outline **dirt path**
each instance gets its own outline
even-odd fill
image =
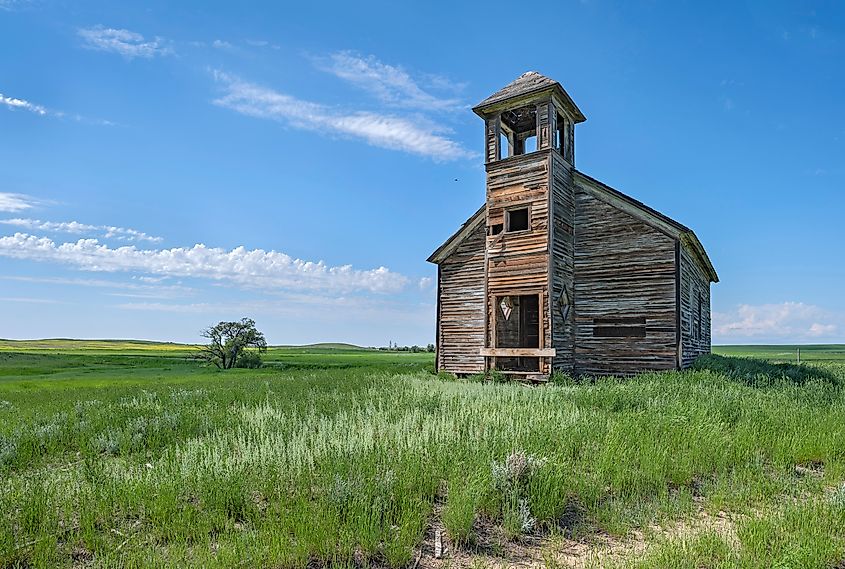
[[[448,540],[439,515],[443,505],[435,505],[435,513],[420,551],[417,564],[420,568],[451,569],[487,567],[496,569],[519,568],[562,567],[576,569],[601,566],[609,562],[619,562],[640,557],[665,538],[692,538],[706,531],[714,532],[731,542],[737,542],[735,523],[739,516],[721,512],[711,516],[699,501],[694,517],[662,525],[652,525],[644,531],[635,529],[622,539],[603,534],[593,535],[583,540],[574,540],[558,536],[548,538],[529,536],[517,542],[507,541],[496,526],[476,523],[477,545],[471,550],[455,548]],[[439,558],[435,555],[437,547],[438,535],[442,552]]]

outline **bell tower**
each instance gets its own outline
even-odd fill
[[[573,290],[574,210],[575,204],[572,177],[574,166],[574,126],[586,119],[559,83],[531,70],[475,106],[472,110],[485,121],[486,213],[485,280],[486,319],[484,356],[486,368],[529,377],[546,376],[555,369],[572,370],[574,363]]]

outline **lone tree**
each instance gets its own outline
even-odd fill
[[[251,363],[248,367],[258,367],[260,363],[260,353],[266,352],[267,344],[264,335],[256,329],[254,319],[244,318],[239,321],[233,322],[221,322],[203,331],[201,335],[209,340],[207,344],[199,348],[198,358],[212,363],[221,369],[230,369],[238,366],[239,361]],[[254,347],[255,351],[247,350]]]

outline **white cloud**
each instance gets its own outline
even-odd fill
[[[0,297],[0,302],[19,303],[51,304],[56,304],[60,303],[58,300],[52,299],[35,298],[27,297]]]
[[[218,105],[249,116],[280,121],[295,128],[358,138],[373,146],[422,155],[438,160],[451,160],[475,157],[471,153],[462,148],[460,144],[444,136],[446,130],[421,118],[413,119],[370,112],[356,111],[347,113],[319,104],[302,100],[237,78],[221,72],[215,72],[215,78],[224,86],[225,94],[213,102]]]
[[[212,44],[213,48],[224,49],[229,49],[233,48],[233,45],[227,41],[223,40],[215,39]]]
[[[252,39],[246,39],[245,42],[248,45],[255,47],[268,47],[275,50],[280,50],[281,46],[277,44],[271,44],[268,40]]]
[[[104,225],[93,225],[81,223],[76,221],[62,222],[43,221],[36,219],[13,218],[11,219],[0,219],[0,223],[33,230],[84,235],[96,235],[101,237],[123,241],[138,241],[161,242],[163,238],[149,235],[144,232],[129,228]]]
[[[830,339],[837,334],[840,328],[836,314],[816,306],[798,302],[784,302],[777,304],[751,305],[747,304],[739,305],[734,311],[726,313],[714,312],[713,317],[713,332],[719,341],[741,340],[776,341],[796,341]]]
[[[45,116],[68,119],[78,122],[108,126],[115,126],[114,122],[108,120],[87,118],[79,114],[67,113],[57,110],[53,110],[27,100],[14,97],[6,96],[0,93],[0,106],[3,106],[10,110],[24,110],[43,117]]]
[[[29,0],[0,0],[0,10],[9,11],[14,11],[25,6],[26,6],[30,3]]]
[[[36,205],[38,201],[29,196],[21,194],[0,192],[0,212],[19,212],[25,210],[30,209]]]
[[[166,55],[172,53],[171,49],[163,44],[162,38],[157,37],[148,41],[139,33],[124,29],[106,28],[102,26],[96,26],[91,28],[81,28],[76,32],[85,42],[85,47],[96,50],[117,53],[129,59],[137,57],[146,58],[151,58],[158,55]]]
[[[138,277],[133,277],[131,281],[116,281],[100,279],[71,278],[61,277],[2,276],[1,276],[2,280],[39,284],[57,285],[61,287],[74,286],[85,288],[97,288],[127,291],[132,291],[123,295],[127,296],[134,295],[146,298],[177,298],[191,296],[196,293],[196,289],[179,284],[159,284],[165,277],[158,278]],[[108,293],[116,295],[120,293]]]
[[[49,114],[46,108],[40,105],[35,104],[23,99],[5,96],[0,92],[0,103],[10,109],[15,110],[19,109],[28,111],[41,116]]]
[[[407,285],[409,279],[384,267],[368,270],[357,270],[348,265],[331,267],[322,262],[314,262],[295,259],[283,253],[258,249],[248,250],[241,246],[229,251],[198,244],[190,248],[153,249],[138,249],[133,246],[112,248],[100,243],[95,239],[81,239],[76,242],[58,244],[49,238],[20,233],[0,238],[0,256],[21,259],[62,263],[81,270],[111,272],[132,272],[163,276],[201,278],[230,283],[244,287],[271,289],[388,292],[397,292]]]
[[[349,51],[342,51],[331,54],[326,60],[317,60],[322,69],[372,94],[384,103],[421,110],[453,110],[461,107],[460,101],[455,98],[443,98],[433,95],[422,88],[410,74],[400,67],[383,63],[373,56],[364,57]],[[433,88],[457,90],[459,86],[452,85],[442,77],[434,77],[428,82]]]
[[[434,281],[432,277],[421,277],[418,283],[419,289],[425,291],[432,287]]]

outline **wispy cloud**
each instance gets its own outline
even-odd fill
[[[18,98],[6,96],[0,92],[0,103],[10,109],[15,110],[23,110],[31,112],[35,114],[43,116],[48,114],[48,110],[43,106]]]
[[[331,267],[322,262],[313,262],[293,258],[283,253],[259,249],[249,250],[243,247],[227,250],[197,244],[190,248],[152,249],[139,249],[134,246],[112,248],[94,239],[81,239],[76,242],[58,243],[49,238],[20,233],[0,238],[0,256],[65,264],[81,270],[111,272],[131,272],[164,276],[200,278],[231,283],[242,287],[253,288],[300,290],[313,290],[383,292],[397,292],[407,286],[408,278],[382,267],[369,270],[358,270],[349,265]]]
[[[713,332],[719,341],[740,340],[787,341],[798,341],[831,339],[841,330],[837,315],[820,307],[800,302],[784,302],[777,304],[766,304],[758,305],[742,304],[732,311],[724,313],[717,312],[713,314]]]
[[[440,110],[452,110],[461,108],[461,101],[455,97],[447,98],[436,96],[428,91],[403,68],[383,63],[373,56],[363,56],[350,51],[340,51],[317,61],[320,68],[372,94],[385,104],[423,111]],[[432,77],[427,85],[440,89],[459,90],[461,86],[453,84],[441,77]]]
[[[27,297],[0,297],[0,302],[17,303],[23,303],[46,304],[58,304],[61,302],[54,299],[50,299]]]
[[[254,39],[246,39],[245,43],[253,47],[268,47],[275,50],[279,50],[281,47],[280,45],[270,42],[266,40]]]
[[[423,119],[413,120],[409,118],[362,111],[345,112],[320,104],[299,99],[256,84],[243,81],[236,77],[218,71],[213,74],[226,92],[213,103],[248,116],[279,121],[295,128],[358,138],[373,146],[426,156],[438,160],[453,160],[473,157],[474,155],[446,136],[448,131]]]
[[[81,223],[76,221],[64,222],[55,222],[24,218],[13,218],[11,219],[0,219],[0,223],[14,226],[31,230],[37,230],[49,232],[96,236],[123,241],[138,241],[161,242],[162,237],[152,236],[136,229],[104,225],[93,225]]]
[[[216,39],[212,42],[212,47],[220,49],[232,49],[233,45],[229,42],[224,40]]]
[[[91,119],[78,114],[70,114],[62,111],[49,109],[42,105],[20,98],[8,96],[0,93],[0,105],[12,111],[21,110],[29,112],[42,117],[53,117],[63,119],[69,119],[77,122],[109,126],[114,126],[115,122],[101,119]]]
[[[129,59],[138,57],[147,58],[171,54],[174,50],[167,46],[162,38],[158,37],[148,41],[142,34],[124,29],[107,28],[102,26],[96,26],[89,28],[81,28],[76,32],[84,41],[84,46],[90,49],[101,51],[117,53]]]
[[[9,11],[14,11],[29,5],[31,1],[27,0],[0,0],[0,10]]]
[[[40,202],[33,197],[22,194],[0,192],[0,212],[19,212],[32,208]]]
[[[10,275],[4,275],[0,279],[7,281],[54,285],[62,287],[73,286],[83,288],[103,289],[129,292],[119,292],[107,293],[116,296],[124,296],[165,299],[180,298],[195,295],[196,289],[180,284],[161,284],[166,278],[133,277],[129,280],[115,280],[80,278],[56,277],[41,277]]]

